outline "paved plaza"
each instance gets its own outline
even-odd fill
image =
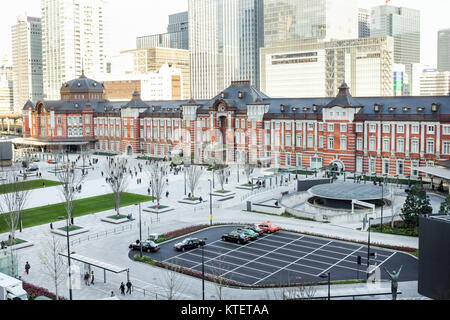
[[[120,209],[123,215],[132,214],[135,220],[121,225],[114,225],[100,220],[113,214],[112,210],[75,218],[76,225],[88,228],[90,232],[71,237],[71,251],[81,255],[123,268],[129,269],[131,282],[135,285],[133,294],[123,296],[119,294],[119,284],[126,281],[126,275],[107,273],[105,284],[102,270],[93,268],[96,278],[95,286],[86,286],[81,278],[86,266],[80,263],[74,263],[79,269],[79,285],[73,291],[73,298],[84,300],[104,299],[110,297],[112,290],[118,299],[168,299],[171,292],[175,293],[175,299],[201,299],[202,291],[200,279],[180,274],[174,274],[162,269],[133,261],[128,257],[129,253],[128,245],[139,238],[139,208],[135,205]],[[250,199],[260,201],[279,198],[284,191],[295,192],[295,182],[293,178],[288,185],[274,187],[269,190],[236,190],[237,182],[236,168],[232,168],[226,189],[236,192],[236,198],[219,203],[213,198],[213,222],[230,225],[239,224],[253,224],[269,220],[286,230],[331,237],[352,241],[367,241],[367,233],[357,230],[362,225],[350,224],[327,224],[278,216],[247,212],[245,202]],[[288,264],[273,264],[262,268],[262,275],[268,276],[275,272],[274,266],[285,266],[299,259],[294,265],[299,277],[306,277],[309,273],[315,276],[333,265],[333,271],[339,269],[334,264],[359,248],[364,262],[364,245],[349,244],[347,249],[331,248],[332,242],[321,248],[324,244],[308,236],[302,237],[285,231],[259,240],[253,244],[255,249],[274,251],[279,244],[279,248],[278,258],[287,258]],[[142,211],[142,232],[144,237],[151,233],[163,234],[167,232],[191,226],[210,223],[209,202],[196,206],[178,203],[184,196],[184,177],[182,172],[177,175],[169,174],[169,197],[162,199],[161,204],[170,206],[175,210],[158,215]],[[44,268],[38,254],[43,251],[42,240],[50,234],[49,224],[25,229],[17,237],[33,243],[34,246],[18,250],[19,269],[28,261],[31,265],[30,275],[20,274],[24,280],[55,292],[53,283],[48,275],[43,272]],[[87,176],[78,199],[112,193],[101,173],[105,169],[106,157],[94,156],[100,160]],[[264,289],[248,291],[244,289],[224,288],[223,298],[241,300],[282,299],[282,289]],[[63,202],[58,187],[32,190],[26,208],[30,208]],[[418,238],[376,233],[371,233],[371,243],[378,244],[418,248]],[[130,167],[139,174],[130,180],[127,192],[148,195],[148,178],[145,172],[140,172],[137,160],[129,158]],[[337,252],[326,265],[304,265],[307,260],[303,259],[310,251],[327,249],[320,255],[331,256],[331,251]],[[419,299],[424,298],[417,294],[417,283],[414,277],[407,277],[399,286],[404,293],[399,298]],[[197,196],[209,201],[209,180],[213,174],[205,169],[198,188]],[[38,164],[43,179],[56,180],[55,175],[48,172],[52,165],[42,161]],[[393,261],[390,265],[388,260],[384,265],[396,270],[402,263],[386,256],[388,251],[379,250],[380,263],[387,258]],[[367,292],[363,283],[349,286],[332,286],[337,290]],[[206,282],[207,299],[218,299],[217,288],[213,283]],[[216,250],[232,251],[236,245],[215,242]],[[245,276],[241,280],[250,283],[263,282],[271,277],[259,276],[258,279]],[[64,280],[59,287],[61,296],[68,297],[68,284]],[[438,196],[432,196],[432,207],[438,207],[442,199]],[[171,291],[168,284],[173,277],[177,277],[176,287]],[[265,173],[261,168],[253,176],[258,177]],[[390,284],[383,282],[382,286],[389,292]],[[55,227],[64,225],[65,221],[55,222]],[[319,295],[325,289],[321,286],[316,288]],[[242,256],[251,261],[251,255],[247,253]],[[244,183],[244,175],[240,174],[240,184]],[[152,202],[142,203],[142,207],[149,206]],[[57,236],[61,241],[65,242],[65,237]],[[142,179],[142,184],[137,184],[137,178]],[[339,266],[345,265],[346,261],[340,261]],[[71,160],[75,161],[76,155],[71,155]],[[5,232],[0,238],[8,238]],[[219,188],[216,180],[215,190]]]

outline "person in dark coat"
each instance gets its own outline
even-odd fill
[[[29,273],[29,269],[30,271],[31,267],[28,261],[27,261],[25,265],[25,270],[28,276]]]
[[[120,286],[120,288],[121,294],[125,295],[125,286],[123,282],[122,282]]]
[[[127,287],[127,293],[131,294],[132,283],[130,281],[129,279],[126,285]]]

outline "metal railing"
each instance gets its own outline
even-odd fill
[[[90,234],[84,237],[80,237],[70,242],[70,245],[73,246],[77,244],[81,244],[82,242],[101,239],[107,238],[109,236],[120,234],[125,232],[132,231],[133,229],[133,223],[131,223],[121,227],[117,227],[113,229],[109,230],[102,231],[97,233]]]

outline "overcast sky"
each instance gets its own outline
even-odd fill
[[[187,0],[109,0],[111,12],[111,33],[114,39],[114,49],[118,51],[135,48],[135,40],[137,36],[166,32],[169,14],[188,10]],[[450,1],[446,0],[392,0],[391,4],[395,6],[404,6],[421,10],[422,63],[435,66],[437,58],[437,33],[439,29],[450,28],[450,21],[448,17],[450,10]],[[16,21],[17,16],[22,14],[26,11],[28,15],[40,17],[40,0],[3,0],[0,15],[0,55],[10,54],[11,27]],[[358,0],[360,8],[368,8],[385,4],[385,0]]]

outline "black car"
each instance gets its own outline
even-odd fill
[[[222,240],[226,241],[233,242],[241,244],[246,244],[249,240],[248,236],[242,233],[236,232],[232,231],[234,232],[232,232],[225,234],[222,235]]]
[[[174,249],[178,251],[183,251],[191,249],[195,249],[205,245],[205,241],[197,238],[188,238],[186,239],[185,239],[181,242],[177,243],[174,245]]]
[[[259,236],[260,236],[264,235],[264,231],[256,225],[251,225],[247,226],[243,229],[249,229],[259,234]]]
[[[152,241],[143,241],[142,244],[142,250],[146,252],[157,252],[160,248],[161,247],[154,242]],[[129,248],[133,250],[140,250],[140,241],[138,240],[134,243],[130,244]]]

